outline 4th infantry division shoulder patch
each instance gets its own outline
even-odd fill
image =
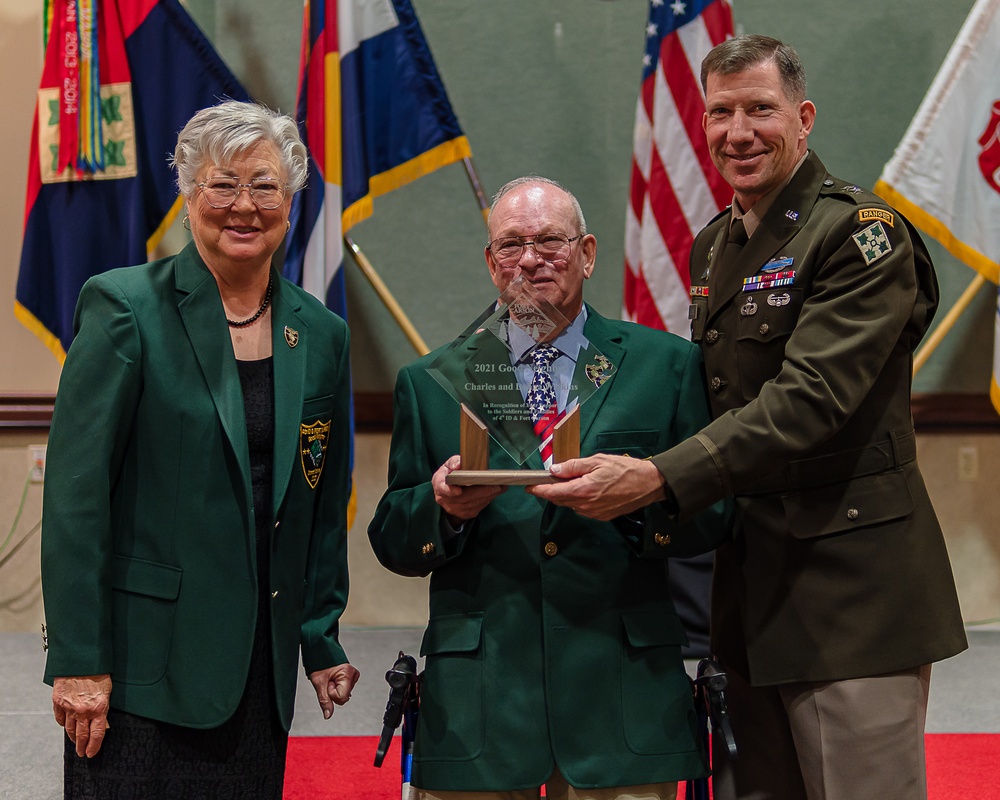
[[[881,221],[877,221],[851,236],[858,247],[865,261],[866,265],[870,265],[892,251],[892,246],[884,229]]]

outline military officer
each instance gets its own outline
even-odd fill
[[[874,195],[830,174],[806,144],[817,110],[807,98],[803,66],[794,49],[766,36],[740,36],[715,47],[703,62],[701,79],[707,96],[703,125],[713,162],[734,190],[733,204],[698,234],[691,253],[692,335],[704,355],[713,422],[694,437],[643,462],[602,455],[553,467],[567,482],[530,490],[538,496],[602,520],[664,500],[681,518],[728,494],[736,496],[736,539],[717,551],[712,614],[712,647],[730,674],[729,701],[740,758],[731,764],[721,752],[714,781],[715,797],[761,800],[917,800],[926,797],[923,734],[931,664],[967,647],[944,539],[918,468],[910,408],[912,352],[929,325],[939,297],[933,268],[920,238],[905,219]]]

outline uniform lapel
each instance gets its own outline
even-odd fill
[[[300,452],[300,430],[309,342],[308,326],[299,313],[301,306],[282,287],[280,277],[275,275],[275,296],[272,308],[272,336],[274,375],[274,402],[273,511],[278,514]]]
[[[744,279],[758,274],[769,260],[781,255],[781,250],[799,231],[805,223],[818,196],[825,172],[822,162],[811,152],[790,182],[778,196],[767,212],[761,224],[747,243],[735,263],[728,263],[721,269],[712,269],[710,273],[709,317],[712,317],[742,293]],[[725,239],[723,226],[722,242]]]
[[[178,310],[225,432],[228,437],[241,471],[248,504],[250,503],[250,481],[249,458],[242,390],[231,341],[217,284],[198,254],[192,242],[177,256],[175,278],[179,298]]]

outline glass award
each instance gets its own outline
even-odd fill
[[[525,485],[553,482],[549,470],[525,465],[539,450],[541,442],[536,432],[525,399],[533,375],[531,350],[555,338],[570,325],[563,315],[520,276],[428,368],[428,372],[460,406],[460,443],[461,469],[448,475],[448,483],[460,485]],[[580,445],[579,408],[615,371],[614,365],[581,336],[570,343],[576,354],[576,365],[568,385],[556,386],[556,394],[565,398],[563,415],[553,428],[553,463],[579,457]],[[515,469],[488,469],[490,438],[514,461]]]

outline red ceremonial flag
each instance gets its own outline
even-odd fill
[[[727,0],[697,0],[690,2],[651,0],[646,31],[647,38],[642,85],[637,104],[630,195],[626,217],[624,318],[652,327],[688,336],[689,279],[688,258],[694,235],[731,201],[732,192],[711,161],[702,125],[704,98],[700,82],[700,63],[713,47],[733,35],[732,8]]]
[[[52,0],[50,10],[45,64],[38,94],[31,142],[21,258],[16,291],[15,316],[62,361],[73,337],[73,317],[80,288],[89,277],[109,269],[146,262],[182,205],[168,158],[176,143],[177,132],[196,111],[226,98],[245,100],[248,95],[177,0]]]

